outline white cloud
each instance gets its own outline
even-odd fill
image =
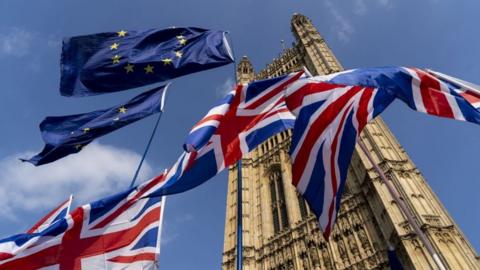
[[[20,28],[12,28],[4,33],[0,33],[0,54],[12,56],[20,57],[24,56],[29,53],[31,48],[31,44],[35,36],[32,33]]]
[[[171,220],[164,219],[163,223],[162,227],[163,226],[161,234],[161,245],[164,246],[169,245],[167,244],[174,242],[179,236],[180,238],[180,233],[177,228],[183,224],[191,222],[195,219],[193,214],[189,213],[184,213],[183,215],[177,216],[176,216]]]
[[[391,0],[378,0],[377,2],[384,7],[389,8],[391,8],[393,3],[392,2]]]
[[[335,31],[339,40],[342,42],[347,43],[350,41],[350,37],[355,31],[355,30],[353,26],[349,20],[339,12],[339,11],[333,4],[330,0],[324,2],[326,7],[329,12],[333,17],[335,21],[335,24],[333,24],[333,31]]]
[[[57,49],[61,48],[62,44],[62,40],[59,38],[53,35],[51,35],[46,39],[46,43],[48,47],[53,49]]]
[[[228,77],[223,84],[222,84],[216,88],[216,92],[218,97],[221,98],[225,97],[228,93],[234,89],[235,84],[234,79],[233,79],[230,77]]]
[[[180,233],[176,231],[173,231],[173,232],[169,230],[169,227],[165,226],[167,224],[164,224],[162,230],[161,234],[160,241],[162,247],[167,245],[175,241],[180,235]]]
[[[25,29],[15,27],[13,28],[4,28],[0,29],[0,56],[23,57],[28,56],[26,55],[32,56],[36,52],[43,49],[57,49],[61,48],[61,39],[54,35],[44,36],[40,34],[35,32],[29,31]]]
[[[190,213],[184,213],[183,215],[176,217],[175,221],[177,224],[181,224],[193,221],[194,219],[194,215]]]
[[[354,13],[358,15],[362,15],[366,13],[367,11],[367,7],[365,1],[366,0],[355,0],[354,3]]]
[[[141,156],[132,151],[97,143],[92,143],[79,153],[67,157],[50,164],[35,167],[28,163],[23,163],[18,160],[19,157],[30,157],[34,152],[11,155],[0,160],[0,206],[0,217],[15,220],[19,217],[15,216],[18,211],[27,212],[41,211],[46,212],[60,202],[66,199],[70,193],[74,193],[76,204],[82,204],[99,199],[103,196],[116,193],[127,188],[134,173]],[[148,163],[144,163],[138,180],[143,181],[152,175],[152,169]]]
[[[370,8],[375,5],[385,9],[390,9],[394,6],[391,0],[354,0],[353,9],[354,14],[359,15],[364,15],[368,12],[368,8]]]

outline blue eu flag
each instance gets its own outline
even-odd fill
[[[106,109],[87,113],[74,115],[53,117],[47,117],[41,122],[40,127],[43,139],[46,145],[40,153],[28,160],[22,159],[20,160],[29,162],[37,166],[53,162],[68,155],[79,152],[85,146],[97,138],[132,123],[142,119],[155,113],[161,113],[163,110],[163,102],[166,92],[167,86],[161,86],[148,91],[137,96],[126,103]]]
[[[225,65],[234,61],[224,31],[217,31],[198,28],[172,28],[170,29],[155,29],[144,31],[124,31],[78,36],[64,39],[63,44],[61,62],[61,74],[60,93],[65,96],[88,96],[125,90],[167,80],[188,74]]]

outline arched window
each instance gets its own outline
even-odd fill
[[[274,232],[277,233],[285,229],[289,229],[288,211],[286,206],[286,202],[285,193],[281,171],[280,164],[275,164],[270,168],[269,175],[269,181],[271,201],[272,203],[271,208],[274,228]]]
[[[301,195],[302,194],[297,193],[297,197],[298,199],[300,212],[302,219],[306,219],[308,215],[308,210],[307,205],[304,199]]]

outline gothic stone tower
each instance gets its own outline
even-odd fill
[[[393,245],[405,269],[436,269],[427,251],[411,228],[366,158],[357,147],[349,169],[347,181],[336,225],[329,242],[325,241],[318,228],[317,221],[304,201],[291,184],[291,171],[288,153],[291,133],[283,132],[266,141],[242,160],[243,254],[244,270],[316,269],[389,269],[386,253],[388,244]],[[378,118],[365,128],[360,137],[415,215],[425,233],[449,269],[480,269],[480,260],[475,251],[383,121]],[[242,58],[237,70],[239,82],[245,83],[252,80],[271,77],[298,70],[304,65],[314,74],[326,74],[339,71],[343,68],[309,19],[303,15],[295,14],[290,25],[297,42],[292,48],[286,49],[263,70],[255,75],[253,68],[247,57]],[[229,178],[226,213],[224,247],[222,270],[235,270],[236,239],[237,177],[236,166],[229,170]]]

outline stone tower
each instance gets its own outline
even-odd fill
[[[238,83],[247,83],[251,81],[254,77],[255,76],[253,67],[249,60],[247,56],[243,56],[238,65],[236,73],[237,73],[237,77]]]
[[[393,245],[405,269],[435,269],[435,264],[425,248],[411,228],[367,159],[359,149],[355,151],[348,173],[347,181],[336,225],[329,242],[325,241],[318,228],[317,221],[304,201],[291,184],[291,168],[288,154],[291,132],[283,132],[267,140],[242,160],[243,228],[243,270],[314,269],[388,269],[387,246]],[[448,269],[480,269],[480,260],[475,251],[431,189],[428,184],[383,121],[379,117],[365,128],[360,137],[412,211]],[[280,56],[256,75],[248,58],[243,56],[237,70],[239,82],[245,83],[252,80],[272,77],[298,70],[304,65],[315,75],[341,71],[342,67],[309,19],[301,14],[294,14],[290,26],[297,42],[292,48],[284,49]],[[235,270],[236,241],[237,177],[236,167],[230,167],[229,175],[222,270]]]

